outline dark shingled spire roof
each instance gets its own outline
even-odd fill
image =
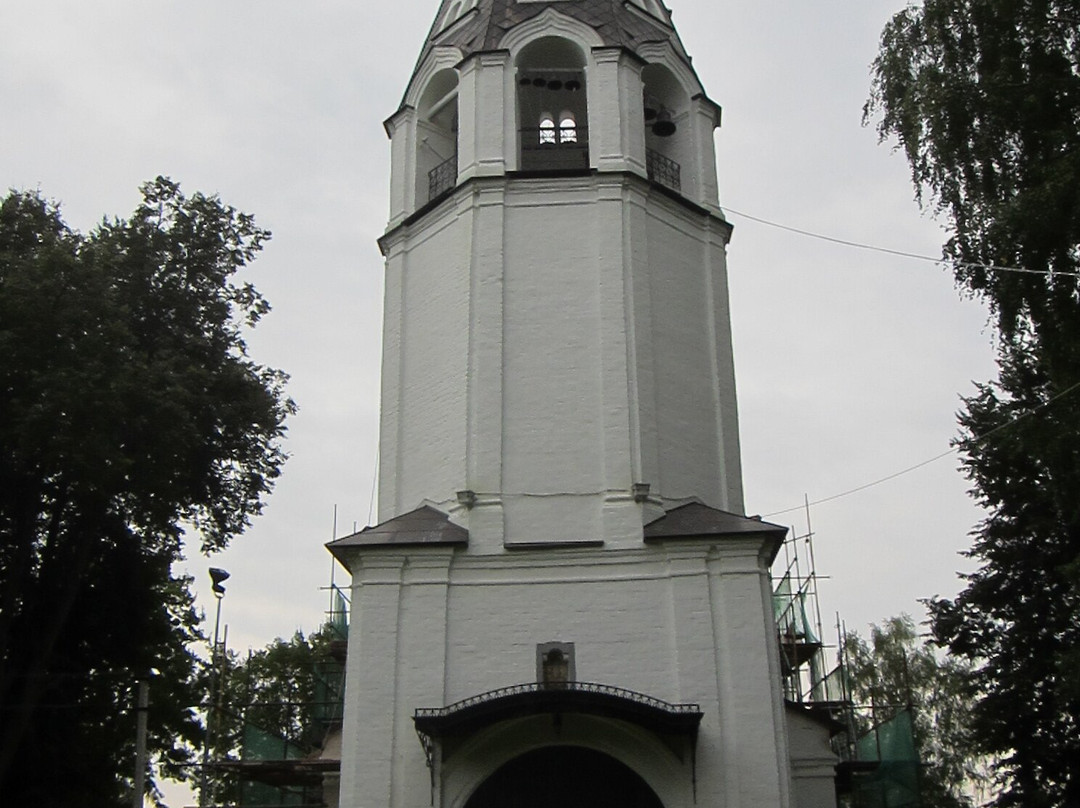
[[[666,14],[664,20],[654,16],[627,0],[555,0],[551,2],[520,2],[516,0],[478,0],[477,6],[446,26],[439,25],[451,0],[443,0],[417,63],[419,67],[435,45],[448,45],[458,47],[466,54],[495,50],[506,33],[516,26],[552,8],[561,14],[579,20],[594,29],[606,45],[635,51],[645,43],[670,40],[689,65],[689,60]]]

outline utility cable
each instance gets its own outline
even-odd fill
[[[851,495],[881,484],[916,470],[960,451],[962,446],[957,444],[947,451],[903,469],[859,486],[803,504],[764,515],[764,518],[770,518],[825,503]],[[1022,420],[1044,409],[1075,390],[1080,389],[1079,381],[1046,401],[1006,422],[995,427],[965,443],[981,443],[998,432],[1013,426]]]
[[[939,264],[971,269],[979,269],[996,272],[1003,272],[1080,278],[1080,272],[1043,270],[970,262],[951,261],[945,258],[932,256],[857,242],[814,232],[779,223],[741,212],[725,206],[723,211],[754,222],[807,237],[845,246]]]

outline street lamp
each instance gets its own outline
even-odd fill
[[[221,603],[226,590],[222,583],[231,576],[225,569],[210,567],[209,572],[212,583],[212,592],[217,602],[211,663],[211,700],[207,716],[202,765],[200,777],[199,808],[207,808],[207,777],[210,749],[212,741],[212,732],[217,704],[219,676],[219,634],[221,610]]]

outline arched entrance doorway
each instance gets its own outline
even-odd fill
[[[663,808],[660,799],[641,777],[626,765],[607,755],[587,748],[570,746],[552,746],[526,753],[504,764],[475,791],[464,808]]]

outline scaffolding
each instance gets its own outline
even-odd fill
[[[214,801],[215,808],[315,808],[323,805],[323,777],[340,771],[340,730],[343,717],[345,670],[347,647],[349,600],[343,590],[331,583],[327,619],[318,633],[320,647],[311,662],[310,678],[312,698],[300,700],[253,701],[240,704],[225,704],[224,709],[238,728],[238,734],[231,753],[215,760],[211,765],[223,783],[216,791],[224,796]]]
[[[849,661],[845,658],[846,629],[837,616],[836,627],[835,664],[828,666],[818,594],[819,579],[814,558],[814,536],[807,504],[805,533],[790,529],[782,547],[783,571],[773,578],[773,599],[784,699],[828,717],[837,730],[830,741],[838,759],[836,781],[838,804],[847,808],[920,808],[919,765],[912,712],[909,705],[857,705],[854,700]]]

